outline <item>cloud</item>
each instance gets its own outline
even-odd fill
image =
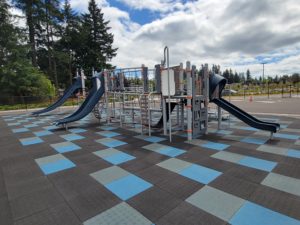
[[[182,1],[178,0],[117,0],[132,9],[126,12],[106,0],[96,0],[97,4],[103,9],[105,19],[110,21],[109,25],[114,36],[114,46],[119,48],[117,56],[112,60],[113,64],[119,67],[135,67],[145,63],[151,69],[163,59],[163,47],[168,45],[170,49],[170,60],[172,65],[176,65],[182,62],[190,61],[198,67],[205,63],[213,64],[220,64],[224,70],[229,67],[238,72],[244,72],[249,68],[253,75],[261,75],[262,71],[261,62],[267,62],[265,69],[265,75],[287,74],[300,71],[300,7],[299,0],[288,0],[284,1],[278,0],[223,0],[221,5],[219,0]],[[160,16],[150,23],[141,25],[131,20],[130,16],[131,10],[142,10],[146,9],[152,12],[158,12]],[[88,1],[78,0],[70,0],[72,7],[79,12],[87,12]]]

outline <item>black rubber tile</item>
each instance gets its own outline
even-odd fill
[[[55,220],[58,225],[62,224],[65,225],[78,225],[82,224],[79,219],[69,206],[65,203],[63,203],[49,209],[49,211]]]
[[[44,211],[39,212],[35,214],[29,216],[16,221],[14,224],[17,225],[53,225],[58,225],[54,219],[51,214],[48,210],[44,210]]]
[[[281,161],[281,163],[287,164],[291,166],[299,166],[300,164],[300,159],[298,158],[288,157],[284,157]]]
[[[10,200],[13,199],[41,190],[46,188],[50,188],[53,186],[46,177],[42,176],[31,179],[25,180],[21,180],[18,182],[11,184],[8,183],[6,186],[7,190],[8,197]]]
[[[227,175],[224,175],[220,176],[208,185],[210,186],[223,191],[239,197],[245,199],[249,199],[249,198],[252,194],[259,186],[259,184],[258,184]]]
[[[34,145],[27,149],[26,150],[27,155],[31,157],[33,160],[36,159],[52,155],[58,154],[57,150],[56,152],[52,147],[50,147],[49,143],[41,143],[43,144]]]
[[[300,220],[300,197],[268,187],[263,185],[261,185],[252,195],[250,198],[250,201],[254,202],[272,210],[276,211],[297,219]]]
[[[13,215],[14,219],[17,220],[28,216],[51,207],[53,207],[64,201],[60,194],[53,188],[52,187],[50,188],[45,188],[35,192],[20,197],[12,200],[10,202]]]
[[[99,159],[99,157],[92,153],[88,152],[87,152],[84,150],[80,150],[71,152],[67,153],[64,153],[64,157],[65,156],[74,163],[78,166],[78,165],[85,164],[91,162],[92,162]]]
[[[66,140],[60,137],[55,131],[50,131],[54,133],[55,134],[44,136],[41,138],[43,139],[45,143],[50,144],[58,143],[66,141]]]
[[[95,216],[108,209],[116,205],[122,201],[118,198],[108,190],[100,184],[96,187],[88,188],[86,188],[85,192],[69,200],[68,199],[68,204],[72,209],[80,220],[81,221],[85,221],[90,218]]]
[[[284,175],[295,178],[300,179],[300,161],[298,165],[291,165],[283,163],[279,163],[273,170],[272,172]]]
[[[211,157],[209,158],[202,158],[197,164],[216,170],[223,173],[231,169],[231,168],[235,165],[231,163],[226,161],[217,159]]]
[[[109,167],[112,166],[110,163],[100,158],[97,158],[99,159],[87,163],[78,165],[77,168],[80,169],[81,172],[88,175],[92,173]]]
[[[227,173],[224,174],[231,176],[244,180],[251,182],[260,184],[263,179],[268,175],[268,172],[263,171],[247,167],[235,164],[232,168],[225,172]]]
[[[188,150],[187,151],[187,152],[177,157],[178,158],[192,163],[196,163],[196,164],[203,160],[203,158],[207,158],[214,154],[215,154],[215,152],[211,150],[206,149],[199,147],[195,147],[195,146]]]
[[[202,210],[186,202],[183,202],[167,214],[161,218],[155,223],[158,225],[210,225],[224,225],[227,223],[226,222],[210,214],[209,214]]]
[[[54,186],[65,199],[71,199],[85,192],[87,188],[95,187],[99,186],[99,183],[89,175],[81,173],[78,168],[77,168],[70,170],[61,172],[56,174],[50,175],[49,178]]]
[[[4,178],[2,172],[1,165],[0,167],[0,198],[5,197],[3,196],[7,196],[6,186],[5,185]]]
[[[136,173],[138,176],[149,182],[154,185],[157,183],[162,182],[169,179],[174,179],[178,176],[177,174],[165,169],[160,167],[156,165],[155,165]]]
[[[12,225],[13,223],[13,219],[9,202],[7,198],[7,197],[3,196],[5,197],[0,197],[0,224],[7,225]]]
[[[128,171],[129,172],[136,173],[143,170],[148,168],[152,166],[153,166],[153,164],[145,161],[146,160],[140,159],[136,159],[120,164],[119,166],[124,169]]]
[[[172,210],[182,202],[182,201],[175,197],[169,193],[154,186],[154,187],[151,188],[141,193],[127,201],[128,205],[129,204],[140,212],[145,216],[151,221],[155,223],[160,218]]]
[[[204,185],[190,179],[189,179],[175,173],[175,177],[169,178],[157,183],[156,182],[156,186],[170,193],[176,197],[180,199],[184,200],[197,191],[203,187]]]

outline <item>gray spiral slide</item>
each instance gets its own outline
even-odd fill
[[[79,109],[69,116],[62,119],[57,120],[52,124],[59,125],[65,125],[69,123],[77,121],[83,118],[89,114],[93,109],[105,92],[104,78],[101,74],[100,77],[93,77],[93,87],[89,93],[83,104],[78,108]],[[99,89],[97,89],[97,80],[100,79],[101,85]]]
[[[73,79],[75,82],[65,91],[64,95],[60,97],[57,101],[48,107],[44,109],[37,111],[33,112],[32,115],[38,115],[52,111],[60,106],[74,93],[79,89],[82,88],[82,84],[81,77],[77,77]]]

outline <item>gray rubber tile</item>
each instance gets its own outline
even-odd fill
[[[282,155],[286,156],[288,151],[288,149],[287,148],[283,148],[274,146],[266,145],[262,145],[258,147],[257,150],[259,151],[275,154]]]
[[[33,193],[28,194],[12,200],[10,202],[14,219],[17,220],[22,218],[33,214],[46,209],[50,207],[53,207],[64,201],[60,194],[53,188],[45,188],[40,190]]]
[[[186,201],[199,208],[225,221],[229,221],[230,219],[239,209],[246,201],[243,199],[227,193],[211,187],[207,186],[205,186],[205,187],[201,189],[188,198]]]
[[[52,216],[49,212],[48,210],[44,210],[44,211],[36,213],[36,214],[31,215],[27,217],[16,221],[15,224],[16,225],[34,225],[58,225]]]
[[[286,176],[274,173],[271,173],[260,183],[266,186],[286,192],[291,194],[296,195],[300,197],[300,179],[293,178]]]
[[[208,185],[217,189],[236,196],[247,200],[260,185],[255,183],[244,180],[234,177],[225,174],[225,175],[220,176]]]
[[[153,223],[125,202],[123,202],[119,204],[94,217],[89,219],[83,223],[85,224],[83,225],[121,225],[119,224],[126,225],[152,225]]]
[[[181,203],[182,201],[167,192],[160,189],[156,187],[153,187],[136,196],[127,201],[128,204],[137,210],[141,213],[147,218],[154,223],[161,217],[169,212]]]
[[[210,157],[214,158],[230,162],[234,163],[238,163],[241,159],[245,157],[245,156],[240,154],[223,151],[220,151]]]
[[[117,166],[113,166],[90,174],[93,178],[103,185],[107,184],[113,181],[126,176],[129,175],[130,175],[130,173],[123,169]]]
[[[171,158],[167,160],[157,164],[157,166],[159,166],[166,169],[171,171],[175,173],[177,173],[190,166],[192,166],[192,163],[187,162],[179,159],[173,158]]]
[[[68,199],[68,204],[72,209],[80,220],[81,221],[85,221],[93,217],[114,206],[120,203],[121,202],[118,197],[117,197],[103,186],[99,185],[100,186],[89,188],[87,188],[85,192],[69,200]]]
[[[191,225],[195,224],[200,225],[224,225],[227,223],[226,222],[200,209],[186,202],[182,202],[181,204],[167,214],[161,218],[156,222],[156,225]]]
[[[300,197],[284,192],[265,186],[260,186],[252,195],[250,199],[249,200],[263,206],[272,210],[300,220]]]

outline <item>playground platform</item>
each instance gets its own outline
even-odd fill
[[[150,137],[140,135],[139,128],[120,128],[118,124],[100,124],[92,115],[72,124],[67,131],[51,125],[54,120],[64,115],[54,115],[35,117],[25,114],[0,115],[0,224],[7,225],[13,224],[20,225],[113,225],[117,224],[140,225],[193,225],[223,225],[227,224],[238,225],[281,225],[300,224],[300,119],[265,115],[258,116],[266,120],[280,123],[282,128],[279,133],[274,134],[274,139],[269,141],[269,133],[252,128],[233,118],[229,126],[224,122],[226,129],[216,130],[217,121],[210,122],[209,134],[188,143],[184,132],[174,133],[172,144],[161,133],[155,133]]]

